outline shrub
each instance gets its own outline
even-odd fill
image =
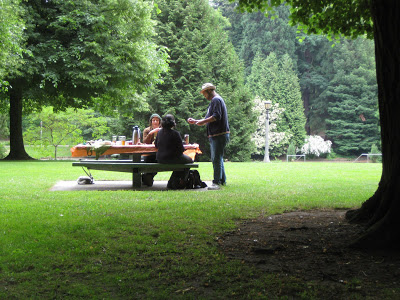
[[[324,141],[322,137],[315,135],[313,136],[309,136],[305,139],[305,143],[302,147],[301,149],[301,153],[305,154],[308,156],[314,156],[318,157],[322,154],[328,154],[331,152],[331,148],[332,142],[328,140]]]
[[[294,144],[292,143],[290,143],[288,148],[287,151],[287,155],[295,155],[296,153],[296,149]],[[292,161],[296,158],[292,156],[293,157],[288,157],[288,161]]]
[[[371,149],[369,154],[380,154],[380,150],[379,152],[377,145],[376,144],[372,144]],[[372,155],[370,158],[371,162],[374,163],[375,163],[381,160],[381,157],[376,155]]]
[[[0,159],[2,159],[6,157],[8,151],[7,150],[3,143],[0,143]]]
[[[337,158],[337,155],[332,149],[329,154],[327,156],[328,159],[333,159]]]

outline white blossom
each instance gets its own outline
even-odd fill
[[[322,154],[331,152],[331,148],[332,142],[328,140],[324,142],[323,138],[317,135],[313,135],[315,136],[309,136],[305,139],[305,143],[300,150],[302,154],[314,155],[318,157]]]

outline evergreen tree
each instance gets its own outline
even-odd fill
[[[158,6],[161,11],[156,17],[159,23],[157,27],[158,33],[157,43],[168,48],[170,56],[170,69],[163,79],[163,83],[156,85],[154,90],[148,95],[148,102],[153,112],[163,115],[171,112],[177,120],[177,128],[182,134],[189,133],[191,142],[198,142],[204,154],[201,158],[206,159],[209,153],[208,142],[204,127],[190,126],[185,120],[190,116],[200,119],[205,116],[209,102],[199,93],[202,83],[211,82],[216,85],[217,91],[225,100],[228,110],[231,134],[231,141],[228,146],[226,157],[231,160],[248,160],[255,145],[251,141],[250,136],[254,129],[254,120],[252,112],[252,104],[250,95],[244,86],[243,67],[232,45],[229,41],[224,29],[228,24],[227,20],[211,7],[206,0],[181,1],[175,0],[164,0],[158,2]]]
[[[307,120],[306,129],[308,135],[319,135],[324,136],[326,129],[326,120],[328,116],[327,105],[321,94],[328,88],[330,81],[334,75],[332,67],[333,61],[333,54],[336,49],[326,37],[317,35],[306,35],[301,42],[297,44],[296,52],[298,59],[298,70],[305,114]]]
[[[333,144],[333,148],[336,153],[346,155],[358,155],[363,152],[368,152],[372,144],[379,143],[379,136],[378,119],[376,115],[377,108],[377,92],[376,79],[374,69],[374,58],[369,54],[373,53],[373,44],[369,41],[362,39],[355,41],[344,40],[338,47],[337,56],[334,63],[335,74],[327,90],[324,94],[327,101],[327,108],[329,115],[327,121],[327,129],[326,134],[328,139],[332,140]]]
[[[300,89],[299,80],[294,68],[292,61],[289,55],[284,55],[281,60],[279,76],[280,82],[275,86],[279,86],[280,94],[277,101],[284,110],[281,129],[287,127],[288,131],[293,135],[293,139],[291,142],[295,144],[298,148],[302,145],[306,134],[305,127],[306,119],[305,119],[303,103]]]
[[[277,126],[277,131],[289,133],[292,138],[292,142],[298,147],[302,147],[305,135],[305,120],[303,104],[301,96],[299,81],[297,76],[293,68],[293,65],[289,55],[284,55],[280,62],[274,52],[267,57],[264,61],[259,53],[254,60],[251,74],[248,79],[248,85],[254,96],[258,96],[263,99],[269,100],[273,103],[279,103],[279,107],[284,109],[282,116],[279,120]]]
[[[216,3],[221,10],[223,15],[229,18],[231,25],[227,30],[231,39],[240,58],[244,61],[246,70],[246,75],[250,74],[253,61],[256,55],[258,54],[265,58],[273,51],[279,58],[288,53],[295,65],[297,60],[295,53],[297,41],[296,38],[296,29],[292,27],[288,24],[289,8],[283,5],[275,8],[273,16],[266,17],[263,13],[259,12],[255,13],[238,13],[234,4],[228,4],[222,1]]]

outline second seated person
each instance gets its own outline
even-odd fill
[[[161,117],[157,114],[155,113],[151,115],[151,117],[149,119],[149,127],[145,128],[143,132],[143,143],[146,144],[152,144],[154,141],[156,137],[158,132],[161,128]]]
[[[182,140],[181,134],[177,130],[173,129],[176,125],[175,121],[174,116],[170,114],[166,114],[162,119],[161,123],[162,129],[158,133],[155,142],[155,146],[158,150],[156,156],[158,163],[173,164],[183,164],[192,163],[193,161],[191,158],[183,153],[185,151]]]
[[[158,132],[161,128],[161,117],[157,114],[155,113],[150,116],[149,121],[149,127],[145,128],[143,132],[143,143],[146,144],[150,144],[154,143],[156,137]],[[154,181],[154,177],[157,173],[155,172],[153,173],[146,173],[142,175],[142,183],[148,186],[152,186]],[[155,152],[150,154],[144,154],[143,153],[142,158],[145,163],[152,163],[156,162],[156,156]]]

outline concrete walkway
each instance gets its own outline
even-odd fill
[[[89,191],[93,190],[96,191],[113,190],[128,190],[151,191],[167,191],[167,181],[154,181],[153,187],[143,186],[140,188],[132,188],[132,181],[95,181],[94,184],[86,184],[80,185],[75,181],[58,181],[53,187],[48,190],[53,191],[82,191],[84,190]],[[197,189],[188,189],[184,191],[208,191],[207,187],[203,188]],[[211,186],[211,181],[206,181],[207,186]]]

